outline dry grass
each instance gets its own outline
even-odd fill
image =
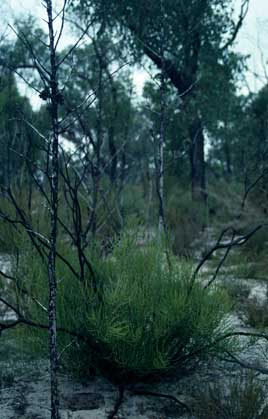
[[[206,389],[199,392],[196,397],[196,402],[195,406],[196,418],[201,419],[268,419],[268,406],[266,403],[267,392],[264,385],[257,380],[252,373],[241,373],[241,376],[229,383],[209,385]]]

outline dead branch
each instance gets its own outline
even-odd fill
[[[198,264],[194,272],[193,277],[193,281],[194,281],[198,273],[201,268],[210,258],[216,250],[223,249],[231,249],[231,248],[240,246],[244,244],[258,231],[262,228],[263,228],[264,224],[261,224],[256,227],[248,233],[242,236],[240,236],[236,239],[234,239],[227,243],[221,243],[222,238],[225,233],[227,230],[226,229],[221,233],[220,237],[217,242],[202,259]]]
[[[119,410],[123,402],[124,398],[124,394],[125,388],[123,386],[119,386],[118,391],[118,396],[115,403],[113,410],[109,413],[107,419],[114,419]]]
[[[150,396],[154,397],[163,398],[174,401],[176,403],[186,410],[191,413],[191,410],[189,406],[185,403],[181,401],[176,397],[172,395],[149,391],[141,389],[135,389],[137,390],[132,390],[132,394],[135,395]]]

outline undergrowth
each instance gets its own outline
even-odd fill
[[[210,385],[206,388],[199,391],[196,396],[195,411],[196,409],[196,418],[201,419],[267,419],[268,415],[268,405],[267,405],[265,385],[256,379],[252,373],[241,373],[240,376],[227,383],[223,384],[219,383]]]
[[[61,362],[77,375],[84,376],[97,370],[115,380],[137,380],[177,372],[183,373],[194,368],[207,356],[222,353],[232,343],[224,341],[222,337],[227,331],[224,325],[224,319],[230,308],[225,292],[215,289],[205,290],[199,281],[192,282],[193,268],[191,262],[184,259],[178,259],[170,254],[168,258],[165,247],[152,242],[140,247],[134,236],[125,236],[113,245],[109,255],[103,256],[97,247],[89,249],[88,253],[99,285],[100,301],[93,289],[91,276],[88,271],[84,281],[79,281],[62,262],[58,261],[57,267],[58,285],[58,326],[70,330],[83,336],[84,340],[78,339],[65,333],[59,333]],[[20,296],[25,314],[32,319],[39,322],[46,322],[47,313],[40,307],[48,304],[47,268],[33,254],[32,248],[20,261],[20,271],[27,280],[22,284],[38,299],[39,304],[35,304],[28,298]],[[25,335],[31,342],[35,351],[47,348],[47,332],[22,327],[21,332],[25,341]],[[75,269],[79,268],[75,253],[71,250],[65,256]],[[95,343],[97,350],[92,349],[90,341]]]

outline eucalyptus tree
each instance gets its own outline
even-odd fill
[[[136,0],[111,1],[105,0],[72,0],[74,11],[87,20],[90,13],[95,12],[102,28],[108,28],[116,36],[122,36],[127,46],[136,53],[136,57],[146,56],[154,63],[159,70],[164,68],[165,74],[184,102],[184,111],[187,115],[188,122],[189,154],[191,166],[192,190],[193,198],[204,200],[206,196],[204,149],[204,110],[198,105],[197,96],[200,83],[207,65],[213,61],[224,66],[228,57],[229,50],[233,43],[247,13],[249,0],[242,0],[241,9],[237,22],[234,21],[234,2],[230,0],[166,0],[162,3],[151,0],[146,1]],[[165,25],[167,35],[163,46],[161,36],[161,29]],[[210,89],[214,89],[212,81]]]

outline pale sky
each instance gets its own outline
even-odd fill
[[[249,63],[251,72],[256,73],[261,78],[254,77],[253,74],[248,78],[251,89],[256,91],[268,82],[268,67],[267,63],[268,59],[268,0],[250,0],[250,5],[248,14],[238,37],[238,41],[236,49],[244,54],[250,54],[251,56]],[[236,0],[238,4],[239,0]],[[265,75],[267,72],[267,78]]]
[[[250,0],[250,5],[248,14],[238,37],[236,49],[244,54],[250,54],[251,56],[249,63],[250,67],[250,74],[247,79],[250,89],[255,91],[262,87],[268,80],[265,76],[266,69],[268,74],[268,0]],[[25,14],[30,13],[40,18],[44,17],[44,11],[40,0],[2,0],[1,5],[1,20],[3,21],[5,15],[5,23],[10,19],[10,15],[17,16],[20,14],[25,16]],[[138,91],[141,88],[143,81],[146,76],[141,71],[135,78],[137,79]],[[59,7],[62,3],[62,0],[57,0],[56,2]],[[68,33],[65,33],[64,44],[68,38]],[[236,0],[238,8],[242,0]],[[253,73],[256,73],[258,77],[254,77]]]

